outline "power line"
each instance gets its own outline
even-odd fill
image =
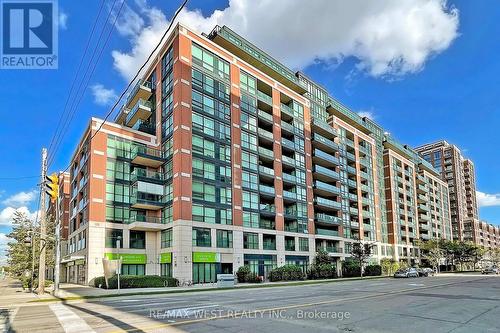
[[[160,47],[162,42],[171,28],[175,20],[180,12],[185,6],[189,0],[184,0],[180,7],[176,11],[173,16],[167,28],[157,44],[141,67],[139,69],[133,78],[131,79],[126,88],[120,95],[115,103],[112,107],[108,112],[103,120],[95,132],[91,136],[89,140],[90,142],[102,128],[103,125],[118,105],[125,94],[129,89],[135,81],[141,72],[143,70],[159,47]],[[62,171],[63,172],[67,171],[71,165],[71,163]]]
[[[66,120],[55,142],[53,152],[49,158],[48,163],[49,167],[51,165],[60,146],[62,140],[66,134],[77,110],[81,100],[87,88],[91,78],[106,46],[113,31],[115,25],[123,7],[125,0],[122,0],[117,14],[114,19],[113,23],[110,28],[96,60],[93,61],[97,51],[99,49],[99,45],[105,30],[106,24],[110,19],[112,12],[117,0],[113,0],[113,3],[108,13],[106,20],[97,40],[96,46],[93,51],[84,74],[77,88],[75,97],[72,101]],[[92,69],[87,79],[87,75],[92,65]],[[82,84],[86,81],[82,91]],[[79,93],[80,97],[78,98]]]
[[[48,150],[50,152],[55,139],[61,125],[62,120],[66,114],[65,112],[66,110],[76,82],[78,77],[84,60],[91,42],[92,38],[94,34],[95,28],[100,17],[105,0],[102,0],[99,8],[98,13],[94,20],[89,37],[88,37],[84,52],[81,58],[79,63],[78,68],[72,81],[72,83],[63,108],[63,112],[61,114],[53,136],[50,142]]]
[[[39,175],[36,175],[32,176],[27,176],[11,177],[0,177],[0,180],[12,180],[29,179],[38,178],[41,176]]]

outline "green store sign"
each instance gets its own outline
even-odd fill
[[[213,252],[193,252],[193,262],[202,263],[214,263],[218,262],[218,258],[217,253]]]
[[[160,256],[160,263],[172,263],[172,253],[161,253]]]
[[[121,254],[115,253],[105,253],[105,257],[109,260],[118,260],[121,256],[122,260],[122,264],[146,264],[147,262],[147,258],[146,254],[140,254],[120,253]]]

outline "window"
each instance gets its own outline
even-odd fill
[[[259,182],[257,174],[251,173],[247,171],[242,171],[242,186],[243,188],[257,190]]]
[[[243,71],[240,71],[240,88],[252,94],[256,94],[256,79],[252,76]]]
[[[212,185],[208,184],[198,181],[193,181],[192,184],[192,189],[193,199],[201,200],[205,201],[214,202],[216,201],[215,189],[215,185]]]
[[[244,148],[248,149],[255,152],[257,151],[257,146],[258,148],[257,141],[257,136],[245,132],[241,132],[241,147]]]
[[[242,191],[242,204],[244,208],[255,209],[259,209],[259,198],[258,194],[250,192],[244,191]]]
[[[253,114],[257,114],[257,102],[256,98],[252,97],[249,95],[242,93],[240,104],[241,108],[242,111],[247,112]]]
[[[259,213],[248,212],[244,211],[243,214],[243,226],[246,227],[255,228],[259,228],[259,222],[260,216],[259,218]]]
[[[211,247],[211,230],[206,228],[193,228],[192,231],[192,236],[193,246],[204,247]]]
[[[207,157],[215,158],[215,143],[209,140],[208,140],[194,134],[192,138],[193,152],[198,153]]]
[[[193,64],[201,67],[205,70],[211,72],[217,76],[224,79],[229,80],[229,63],[210,52],[197,45],[193,43],[192,46],[192,58]]]
[[[121,229],[106,229],[105,247],[108,248],[117,248],[118,246],[118,239],[120,242],[120,248],[123,248],[123,230]]]
[[[166,230],[162,230],[161,233],[161,248],[167,248],[172,246],[172,229],[168,229]]]
[[[192,209],[192,217],[194,221],[204,222],[209,223],[215,223],[216,221],[216,210],[215,208],[205,207],[201,205],[197,205],[193,204]]]
[[[274,235],[263,235],[263,249],[266,250],[276,250],[276,236]]]
[[[244,248],[247,249],[257,249],[259,248],[258,235],[257,233],[244,233],[243,236]]]
[[[215,165],[212,163],[203,160],[198,158],[193,157],[192,168],[193,172],[193,176],[197,176],[202,178],[211,180],[215,180]]]
[[[241,151],[242,157],[242,167],[245,168],[255,171],[258,169],[258,159],[257,155],[245,151]]]
[[[143,231],[139,231],[131,230],[130,233],[130,248],[139,249],[145,249],[145,241],[146,243],[145,236],[145,232]]]
[[[145,275],[145,264],[122,264],[122,269],[121,271],[122,275]]]
[[[168,277],[172,277],[172,264],[168,263],[164,263],[160,264],[160,275],[163,276]]]
[[[299,250],[302,251],[309,251],[309,242],[308,238],[299,238]]]
[[[232,231],[222,230],[217,230],[217,247],[222,248],[232,248],[233,246],[233,238]]]
[[[245,112],[241,112],[241,128],[244,129],[245,129],[254,133],[257,132],[257,118]]]
[[[288,251],[295,251],[295,238],[293,237],[285,237],[285,250]]]

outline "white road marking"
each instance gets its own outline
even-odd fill
[[[95,331],[81,318],[66,306],[60,303],[50,304],[49,307],[53,312],[56,316],[62,327],[66,333],[95,333]]]
[[[367,285],[370,286],[376,286],[385,285],[388,283],[383,282],[381,283],[374,283]]]
[[[414,283],[410,283],[407,285],[412,286],[418,286],[416,287],[426,286],[424,284]]]

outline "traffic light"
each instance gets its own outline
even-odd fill
[[[46,188],[46,192],[49,196],[51,200],[52,204],[53,203],[57,200],[58,196],[59,188],[58,181],[59,183],[59,178],[56,173],[51,174],[53,175],[47,176],[46,175],[46,180],[45,184]]]

